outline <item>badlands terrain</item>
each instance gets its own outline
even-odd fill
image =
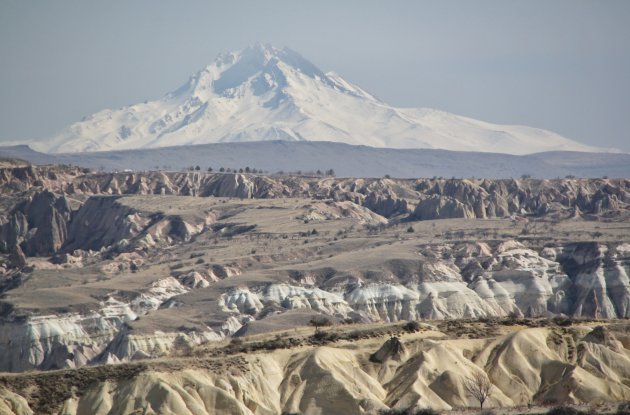
[[[630,399],[630,286],[630,179],[365,179],[316,176],[154,171],[110,173],[63,165],[35,166],[16,160],[3,160],[0,166],[0,404],[0,413],[126,414],[133,413],[212,414],[375,414],[390,408],[429,407],[446,412],[479,405],[465,389],[466,380],[480,373],[493,384],[486,406],[528,412],[527,405],[580,404],[612,405]]]

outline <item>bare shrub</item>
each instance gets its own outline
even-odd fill
[[[549,415],[581,415],[585,413],[574,408],[569,406],[558,406],[551,409],[546,413]]]
[[[490,396],[492,385],[488,377],[484,373],[478,372],[469,378],[464,381],[464,386],[465,390],[477,400],[480,404],[480,409],[483,409],[483,405],[486,400]]]
[[[416,321],[409,321],[403,325],[403,329],[408,332],[416,332],[420,331],[421,327],[420,323]]]
[[[332,322],[329,318],[325,317],[314,317],[316,318],[312,318],[309,322],[310,325],[315,327],[316,331],[320,331],[319,330],[320,327],[331,326]]]

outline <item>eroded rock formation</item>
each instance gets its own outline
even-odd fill
[[[373,322],[518,316],[543,317],[561,314],[578,317],[621,318],[630,317],[630,245],[609,240],[580,242],[554,241],[526,244],[501,236],[481,241],[469,240],[408,243],[400,232],[386,230],[399,223],[403,231],[413,220],[496,218],[514,215],[514,225],[520,217],[609,221],[627,218],[630,182],[626,180],[443,180],[347,179],[192,173],[89,173],[75,168],[27,167],[0,169],[0,186],[3,196],[0,217],[0,291],[7,294],[0,302],[0,350],[6,351],[0,361],[0,370],[16,371],[73,367],[100,362],[119,362],[168,354],[180,344],[191,345],[221,339],[253,324],[277,318],[281,327],[283,315],[324,315],[336,321]],[[37,300],[21,292],[14,301],[10,294],[28,281],[45,296],[48,288],[69,297],[74,307],[38,307]],[[275,202],[261,207],[239,201],[254,197]],[[152,324],[151,313],[168,316],[168,325]],[[194,315],[192,327],[176,323],[181,315]],[[110,277],[121,277],[122,286],[106,283]],[[371,229],[385,229],[383,238]],[[447,376],[438,382],[453,382]]]
[[[630,399],[630,389],[624,380],[630,371],[626,349],[617,341],[614,348],[602,342],[593,342],[591,337],[601,337],[588,326],[569,328],[533,328],[510,331],[499,335],[454,341],[438,331],[403,336],[399,341],[387,340],[385,354],[397,357],[373,360],[374,343],[366,340],[323,346],[210,358],[202,355],[189,359],[142,364],[126,364],[40,374],[41,382],[34,381],[31,374],[4,376],[0,388],[0,410],[7,414],[52,413],[76,414],[91,413],[130,413],[149,410],[156,413],[199,414],[269,415],[283,413],[326,414],[339,413],[350,414],[377,413],[383,409],[432,408],[439,410],[479,406],[463,385],[475,374],[486,375],[491,383],[491,393],[485,407],[501,408],[530,404],[536,406],[552,401],[561,404],[606,404]],[[400,342],[404,343],[405,353],[400,353]]]
[[[67,199],[63,196],[58,196],[46,190],[35,193],[19,204],[8,213],[9,219],[4,224],[0,225],[0,250],[13,253],[18,245],[27,256],[49,256],[59,251],[67,236],[67,225],[70,219],[71,211]]]
[[[582,213],[599,215],[617,211],[626,207],[630,200],[630,179],[564,179],[552,180],[514,179],[498,180],[478,179],[474,180],[444,179],[348,179],[271,176],[231,173],[227,174],[154,172],[140,173],[86,173],[77,169],[26,166],[0,169],[0,188],[5,194],[36,187],[44,187],[56,193],[78,196],[105,194],[113,195],[132,194],[176,195],[248,198],[307,197],[322,199],[347,200],[362,205],[382,216],[389,217],[413,214],[418,218],[424,213],[428,218],[474,217],[479,218],[505,217],[513,214],[544,215],[577,207]]]

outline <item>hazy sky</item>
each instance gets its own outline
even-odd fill
[[[152,0],[58,1],[0,0],[0,141],[46,137],[93,112],[157,98],[184,83],[192,73],[212,62],[218,53],[242,48],[257,41],[293,48],[326,72],[331,69],[392,105],[432,107],[492,122],[529,125],[549,129],[584,143],[630,151],[630,1],[529,0],[525,1],[363,1],[162,1]]]

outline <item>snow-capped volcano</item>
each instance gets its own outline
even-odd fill
[[[75,152],[143,148],[207,143],[269,140],[301,140],[342,142],[348,144],[395,148],[428,148],[520,154],[556,150],[593,151],[597,149],[573,141],[552,132],[528,127],[497,125],[427,108],[396,108],[383,102],[332,72],[325,73],[293,50],[258,44],[242,50],[220,55],[213,63],[192,76],[186,84],[158,100],[112,110],[103,110],[67,127],[52,139],[33,143],[36,149],[49,152]]]

